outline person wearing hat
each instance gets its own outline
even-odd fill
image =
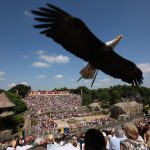
[[[47,140],[47,150],[54,150],[58,147],[60,146],[56,141],[55,143],[55,139],[53,134],[49,134],[47,137],[46,142]]]
[[[140,150],[138,149],[143,150],[148,150],[148,146],[144,143],[138,140],[138,130],[136,126],[132,123],[129,123],[125,124],[124,128],[127,139],[120,142],[120,150]]]

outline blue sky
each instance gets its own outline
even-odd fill
[[[8,89],[13,86],[20,83],[30,85],[33,90],[49,90],[62,87],[75,88],[79,86],[86,86],[90,89],[91,80],[81,80],[78,84],[77,80],[80,76],[79,71],[85,66],[86,62],[67,52],[59,45],[52,40],[39,34],[39,30],[31,27],[38,22],[33,20],[33,16],[30,12],[37,9],[42,6],[46,6],[46,3],[51,3],[63,9],[74,16],[78,17],[83,20],[93,33],[100,39],[105,42],[110,40],[120,34],[124,35],[123,39],[115,49],[115,51],[124,57],[136,63],[142,70],[144,74],[144,86],[150,87],[150,8],[150,0],[123,0],[125,1],[116,0],[62,0],[1,0],[0,9],[0,62],[0,88],[4,89]],[[99,71],[96,81],[92,89],[107,87],[119,84],[126,84],[120,80],[115,79]]]

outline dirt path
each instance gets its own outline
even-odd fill
[[[31,125],[31,116],[29,115],[25,115],[24,120],[25,118],[25,120],[24,124],[23,129],[28,130],[30,129]]]

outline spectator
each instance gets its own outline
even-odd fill
[[[148,148],[146,144],[138,140],[138,130],[136,126],[132,123],[127,123],[124,127],[124,128],[126,135],[126,136],[128,139],[121,141],[121,145],[120,150],[140,150],[138,149],[143,150],[148,150]]]
[[[150,128],[144,135],[144,140],[145,142],[148,146],[150,149]]]
[[[115,136],[110,139],[110,150],[120,150],[120,141],[127,139],[126,138],[122,129],[116,128],[115,131]]]
[[[85,134],[85,140],[84,138],[85,142],[85,150],[106,150],[106,143],[103,135],[102,132],[96,129],[89,129]]]

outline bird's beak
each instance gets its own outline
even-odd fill
[[[118,35],[120,36],[117,36],[118,41],[119,40],[123,38],[123,35]]]

